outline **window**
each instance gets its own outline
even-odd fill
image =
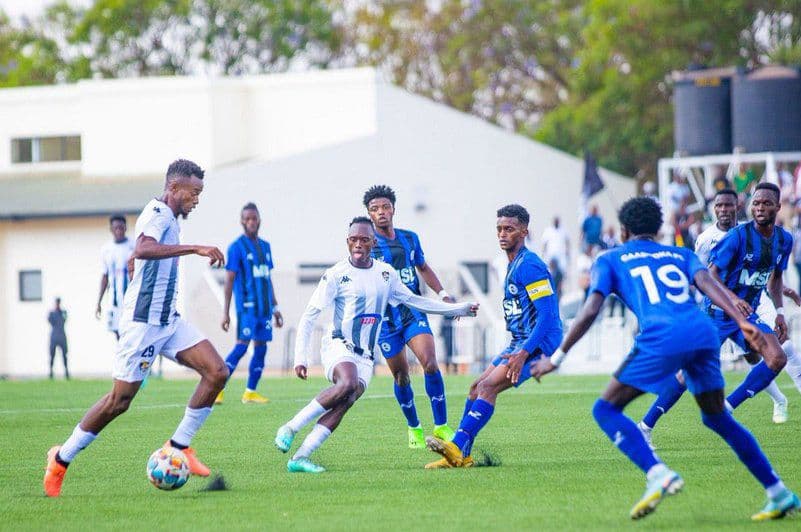
[[[61,161],[81,161],[81,136],[52,136],[48,137],[16,138],[11,141],[12,163],[31,163]]]
[[[42,277],[41,270],[24,270],[19,272],[19,295],[20,301],[42,301]]]
[[[326,270],[332,266],[332,264],[315,263],[313,264],[308,263],[299,265],[299,284],[317,284]]]
[[[489,264],[486,262],[463,262],[463,264],[470,272],[483,293],[489,293]],[[463,285],[462,288],[462,293],[468,293],[467,287]]]

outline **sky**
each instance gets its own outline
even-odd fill
[[[11,18],[16,19],[22,16],[27,16],[31,17],[40,14],[46,6],[55,2],[55,0],[0,0],[0,8]],[[91,4],[91,0],[69,0],[69,3],[75,5],[87,5]]]

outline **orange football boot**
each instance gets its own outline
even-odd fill
[[[47,465],[43,483],[45,495],[49,497],[59,497],[63,481],[67,468],[56,461],[56,456],[61,446],[54,446],[47,452]]]
[[[210,474],[210,469],[197,458],[195,450],[190,447],[180,450],[185,456],[187,460],[191,474],[204,477],[208,477]],[[169,440],[165,443],[165,447],[172,447],[172,446]]]

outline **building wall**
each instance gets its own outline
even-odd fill
[[[46,319],[56,297],[61,297],[63,306],[68,312],[68,320],[65,327],[68,339],[70,368],[77,375],[109,375],[114,344],[113,336],[105,330],[105,322],[95,320],[94,312],[101,274],[100,249],[110,238],[107,218],[85,218],[12,222],[6,221],[0,222],[0,296],[0,349],[4,355],[0,359],[0,375],[29,376],[45,376],[47,372],[47,357],[50,329]],[[42,272],[42,302],[23,302],[19,301],[18,271],[39,268]],[[58,361],[56,367],[58,372],[61,366]]]

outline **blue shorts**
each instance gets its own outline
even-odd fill
[[[687,387],[693,395],[705,392],[724,388],[724,380],[721,372],[719,348],[713,347],[706,347],[688,351],[669,353],[660,352],[636,344],[613,376],[622,383],[640,390],[656,394],[661,392],[667,380],[674,377],[678,370],[683,370]]]
[[[722,319],[712,319],[713,323],[718,330],[719,339],[721,345],[728,339],[730,339],[747,353],[753,350],[747,342],[742,332],[735,321],[727,318]],[[756,313],[752,313],[747,320],[758,327],[763,333],[768,334],[775,335],[775,331],[766,323],[759,318]]]
[[[260,317],[250,312],[237,313],[237,340],[242,341],[268,342],[272,341],[272,317]]]
[[[523,367],[518,382],[513,386],[518,387],[531,377],[531,365],[543,356],[550,357],[556,350],[561,343],[563,334],[561,330],[556,330],[546,335],[541,344],[528,358]],[[494,366],[504,365],[508,364],[508,359],[501,358],[505,355],[514,353],[522,349],[525,343],[525,339],[513,339],[509,346],[493,359],[491,363]]]
[[[378,343],[384,358],[388,359],[393,357],[400,353],[405,345],[414,337],[421,334],[426,334],[433,335],[426,314],[415,311],[411,311],[414,313],[411,318],[405,319],[401,327],[389,333],[385,333],[388,327],[387,323],[382,324],[382,328]]]

